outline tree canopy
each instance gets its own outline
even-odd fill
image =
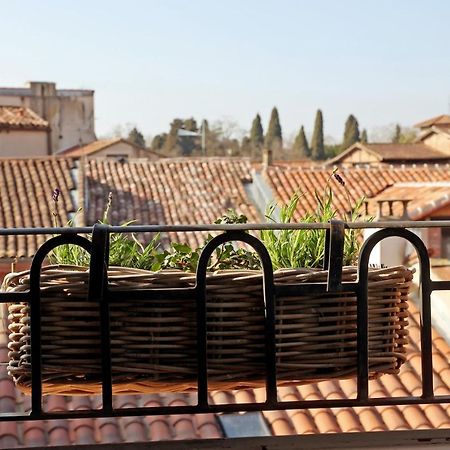
[[[310,158],[311,156],[311,150],[309,147],[306,137],[304,129],[304,126],[302,125],[299,132],[296,137],[294,143],[293,147],[294,155],[299,157],[302,158]]]
[[[360,141],[365,144],[368,143],[368,139],[367,130],[365,129],[364,128],[361,134]]]
[[[273,151],[278,150],[282,148],[282,132],[279,117],[278,111],[275,106],[272,110],[268,128],[264,141],[265,147]]]
[[[264,142],[264,133],[260,115],[257,114],[252,123],[250,133],[249,142],[245,141],[246,147],[250,155],[253,159],[257,159],[261,157],[261,153]]]
[[[311,143],[311,156],[313,160],[321,160],[325,159],[324,139],[323,128],[323,116],[321,110],[317,110],[314,127]]]
[[[130,131],[127,138],[130,142],[139,147],[144,148],[145,148],[146,142],[145,144],[145,139],[142,133],[135,127],[130,130]]]
[[[392,143],[397,143],[397,144],[401,142],[402,132],[402,130],[400,124],[396,124],[394,133],[392,137]]]
[[[345,150],[355,143],[360,141],[360,137],[359,126],[357,119],[351,113],[346,121],[345,126],[344,135],[342,145],[342,150]]]

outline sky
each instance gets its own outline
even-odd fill
[[[317,108],[323,111],[325,135],[338,141],[342,139],[345,119],[353,113],[362,127],[375,136],[394,123],[410,126],[424,119],[450,112],[450,0],[228,0],[224,1],[208,0],[136,0],[120,1],[0,0],[2,38],[0,45],[0,86],[22,87],[27,81],[55,81],[58,88],[95,90],[96,133],[99,137],[111,134],[119,127],[137,126],[147,138],[167,130],[173,118],[195,117],[199,123],[204,117],[211,123],[221,121],[238,129],[249,130],[256,113],[260,114],[266,129],[272,108],[277,105],[284,137],[292,138],[302,125],[311,134]]]

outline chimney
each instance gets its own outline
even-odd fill
[[[271,149],[265,148],[264,147],[262,154],[262,163],[263,169],[267,169],[266,168],[273,165],[273,154]]]
[[[56,95],[56,83],[52,82],[29,82],[28,85],[31,90],[33,95],[37,97],[55,97]]]

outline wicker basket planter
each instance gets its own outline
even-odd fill
[[[197,386],[196,303],[183,298],[166,300],[132,301],[124,297],[122,302],[113,302],[110,308],[113,393],[140,393],[195,390]],[[88,273],[85,268],[69,266],[50,266],[42,269],[41,281],[42,297],[42,375],[44,394],[99,394],[101,372],[99,304],[87,301]],[[351,293],[325,293],[319,294],[276,298],[276,327],[277,373],[279,384],[316,382],[323,379],[352,377],[356,375],[356,297]],[[224,271],[207,275],[207,292],[208,381],[210,389],[231,389],[263,386],[265,382],[264,312],[261,272],[252,271]],[[412,278],[412,272],[403,267],[369,270],[369,365],[371,378],[386,373],[397,373],[405,358],[407,339],[407,300]],[[31,383],[29,304],[9,304],[10,352],[9,371],[22,391],[29,392]],[[109,268],[110,290],[194,286],[195,275],[176,271],[148,272],[134,269]],[[322,270],[293,269],[274,272],[275,283],[325,282],[327,272]],[[29,287],[29,272],[9,274],[3,283],[7,291],[27,291]],[[343,269],[343,281],[355,281],[357,268],[348,267]]]

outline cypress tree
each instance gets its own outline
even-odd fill
[[[261,148],[264,142],[264,134],[260,116],[258,113],[252,123],[250,134],[250,138],[251,144],[256,148]]]
[[[200,127],[200,133],[203,133],[203,128],[205,131],[205,135],[206,137],[209,133],[209,124],[207,119],[203,119],[203,120]]]
[[[251,148],[250,155],[254,159],[261,159],[261,153],[264,142],[264,133],[261,121],[261,118],[259,114],[257,114],[252,123],[249,140],[249,147]]]
[[[393,137],[392,138],[392,143],[400,143],[401,138],[402,134],[401,126],[398,124],[396,124],[396,125]]]
[[[368,141],[367,130],[366,129],[362,129],[364,130],[362,131],[360,141],[365,144],[369,142]]]
[[[345,124],[344,139],[343,137],[342,149],[344,150],[348,148],[352,145],[360,140],[359,126],[356,118],[351,114],[350,114]]]
[[[323,130],[323,118],[321,110],[319,109],[316,114],[314,129],[311,144],[311,158],[314,160],[323,160],[325,157],[324,141]]]
[[[158,150],[162,149],[165,143],[165,139],[167,138],[167,134],[165,132],[163,135],[157,134],[153,139],[151,145],[152,150]]]
[[[129,132],[128,137],[128,141],[129,141],[135,145],[142,148],[145,148],[145,140],[143,134],[135,127]]]
[[[301,158],[310,158],[311,156],[311,150],[309,147],[305,134],[304,130],[304,126],[302,125],[298,134],[295,139],[293,149],[296,156],[298,155]]]
[[[274,151],[278,149],[282,148],[282,132],[278,112],[276,106],[272,110],[268,128],[265,138],[265,142],[264,143],[266,148]]]

